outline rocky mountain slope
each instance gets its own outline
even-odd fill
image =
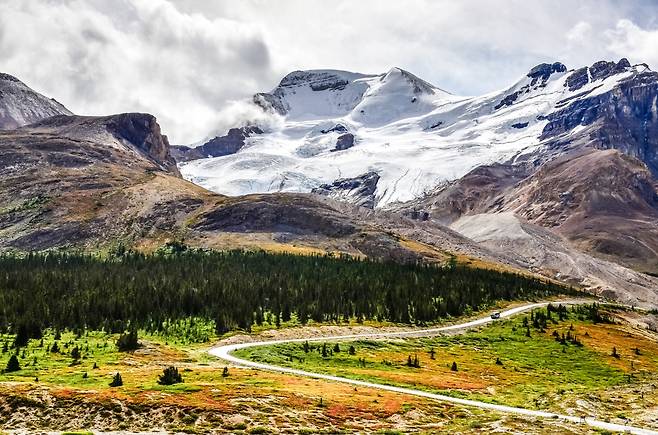
[[[8,74],[0,73],[0,130],[7,129],[12,129],[29,124],[54,115],[69,115],[72,113],[56,100],[48,98],[36,92],[31,89],[18,79]]]
[[[552,243],[529,244],[525,250],[501,249],[499,245],[471,233],[467,226],[450,229],[434,218],[431,206],[419,211],[374,209],[379,173],[374,171],[352,179],[339,180],[317,187],[316,193],[274,193],[229,197],[214,193],[181,178],[173,159],[170,145],[153,117],[147,114],[130,113],[103,117],[57,115],[14,130],[0,131],[0,250],[28,250],[54,248],[110,249],[120,244],[147,250],[157,248],[167,241],[182,240],[189,245],[223,249],[244,248],[305,253],[314,252],[339,252],[401,262],[424,260],[443,262],[452,256],[481,266],[529,271],[593,286],[594,290],[637,304],[658,306],[658,281],[615,264],[583,254],[550,233],[541,236]],[[495,181],[498,171],[522,178],[525,165],[516,166],[497,165],[486,177],[505,187],[511,184],[507,177]],[[544,246],[550,246],[554,254],[542,255],[551,261],[534,261]],[[323,134],[346,134],[341,127],[331,124]],[[352,192],[371,203],[351,204]],[[481,205],[474,199],[467,210],[479,212]],[[466,217],[464,211],[457,211],[447,222]],[[253,137],[245,137],[246,147]]]
[[[419,260],[444,261],[452,251],[497,265],[502,258],[444,227],[429,227],[433,242],[427,244],[407,238],[401,230],[411,232],[418,225],[411,220],[400,217],[363,216],[361,208],[309,194],[281,194],[228,197],[210,192],[181,178],[171,154],[171,148],[154,117],[148,114],[127,113],[100,117],[56,115],[17,129],[0,131],[0,249],[35,250],[53,248],[109,249],[120,244],[148,250],[173,240],[183,240],[190,245],[223,249],[240,248],[278,250],[303,253],[316,252],[339,252],[405,262]],[[20,105],[28,100],[3,100],[0,96],[0,102],[18,113],[26,109]],[[522,267],[510,259],[504,259],[510,267]]]

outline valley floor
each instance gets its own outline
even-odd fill
[[[166,335],[141,334],[142,348],[133,353],[119,353],[114,346],[116,336],[93,332],[77,337],[72,332],[62,333],[60,352],[50,352],[54,336],[45,336],[43,344],[32,339],[21,361],[27,361],[19,372],[0,374],[0,429],[11,432],[83,430],[135,432],[238,433],[473,433],[597,433],[584,427],[551,420],[501,414],[378,390],[229,366],[227,376],[223,375],[224,363],[207,355],[208,343],[218,339],[200,323],[190,322],[172,327]],[[307,348],[302,343],[253,348],[239,351],[237,355],[263,362],[442,393],[496,403],[582,415],[658,429],[657,413],[658,393],[658,335],[639,325],[644,317],[639,313],[606,307],[605,312],[613,322],[592,320],[581,314],[571,313],[560,321],[555,314],[545,327],[535,328],[532,318],[524,328],[524,314],[457,335],[399,340],[344,342],[311,342]],[[398,326],[379,324],[335,326],[286,326],[274,331],[265,326],[251,335],[252,339],[288,338],[401,330]],[[180,368],[185,382],[163,387],[157,383],[158,375],[170,364]],[[124,385],[113,389],[107,385],[116,371],[122,374]],[[578,337],[575,341],[558,342],[553,332],[563,333]],[[74,362],[69,354],[74,345],[82,349],[82,358]],[[222,343],[241,342],[247,337],[236,335],[222,339]],[[5,367],[10,351],[0,355],[0,364]]]

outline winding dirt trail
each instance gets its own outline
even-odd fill
[[[233,356],[232,352],[241,349],[278,344],[311,341],[329,341],[367,339],[378,339],[408,337],[426,337],[452,331],[463,330],[483,325],[495,321],[490,317],[484,317],[472,321],[443,327],[395,332],[391,332],[360,334],[324,337],[287,339],[223,345],[208,350],[210,354],[239,366],[246,367],[348,384],[363,387],[383,390],[426,398],[449,403],[506,413],[560,420],[571,423],[579,424],[605,430],[644,435],[658,435],[658,431],[634,426],[610,423],[592,418],[585,418],[574,416],[557,414],[551,412],[514,407],[458,398],[419,390],[357,380],[250,361]],[[517,314],[548,305],[550,301],[523,305],[499,313],[501,318],[510,317]],[[593,301],[572,300],[552,302],[570,305],[588,303]]]

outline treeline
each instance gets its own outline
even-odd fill
[[[101,329],[111,332],[121,332],[133,327],[157,331],[166,323],[192,316],[213,320],[219,333],[238,328],[249,330],[253,324],[261,324],[267,318],[278,324],[296,315],[300,322],[374,319],[420,324],[450,315],[456,316],[500,300],[538,298],[573,291],[559,285],[517,274],[474,268],[452,264],[445,267],[430,265],[401,265],[345,257],[323,256],[303,256],[234,251],[228,252],[183,250],[148,255],[129,252],[103,259],[93,255],[65,253],[33,253],[20,257],[9,255],[0,255],[0,330],[18,334],[26,338],[39,338],[45,328],[78,330]]]

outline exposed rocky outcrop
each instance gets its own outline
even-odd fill
[[[343,90],[349,82],[348,80],[336,74],[326,71],[293,71],[284,77],[279,84],[279,87],[292,87],[302,85],[309,85],[313,91],[334,90]]]
[[[376,187],[380,177],[376,172],[368,172],[357,177],[351,178],[344,178],[338,179],[330,184],[324,184],[317,188],[313,189],[312,193],[326,196],[337,199],[341,199],[353,204],[372,209],[375,205],[375,197]]]
[[[0,73],[0,130],[5,129],[13,129],[42,120],[49,117],[57,115],[71,115],[71,112],[56,100],[48,98],[32,90],[17,78],[8,74]]]
[[[550,77],[554,73],[559,73],[566,72],[567,70],[566,66],[560,62],[556,62],[552,64],[544,63],[540,64],[532,68],[526,76],[532,78],[531,86],[533,86],[539,81],[546,82]]]
[[[72,116],[60,115],[51,117],[24,127],[21,131],[26,133],[30,132],[50,134],[59,137],[98,143],[104,143],[118,147],[122,147],[142,154],[163,168],[179,176],[175,161],[170,154],[170,147],[167,137],[162,134],[156,119],[153,115],[141,113],[125,113],[116,115],[98,117],[84,116]]]
[[[658,176],[658,115],[656,111],[656,103],[658,96],[658,72],[646,71],[634,75],[622,81],[610,91],[571,102],[547,116],[548,122],[541,135],[542,140],[553,138],[568,132],[579,126],[593,126],[586,132],[592,145],[602,149],[613,148],[643,161]],[[608,63],[598,68],[598,74],[614,73],[627,64],[622,60],[618,64]]]
[[[516,102],[521,95],[529,93],[532,91],[546,86],[546,82],[548,81],[552,74],[566,72],[567,70],[566,66],[561,63],[557,62],[552,64],[544,63],[538,65],[534,67],[528,72],[527,76],[530,80],[530,83],[526,83],[517,90],[505,96],[494,107],[494,111],[506,106],[510,106]]]
[[[233,154],[237,152],[244,147],[246,139],[254,135],[262,134],[263,130],[256,126],[248,126],[239,128],[231,128],[226,135],[216,137],[198,147],[190,148],[192,147],[178,146],[174,147],[173,154],[176,161],[180,162],[209,157],[218,157]]]
[[[344,125],[339,123],[339,124],[334,125],[331,129],[321,130],[322,135],[323,134],[327,134],[332,132],[341,133],[347,133],[348,131],[347,127]]]
[[[355,142],[355,138],[353,134],[349,133],[346,133],[339,136],[336,141],[336,147],[330,151],[342,151],[353,147]]]
[[[601,61],[595,62],[592,66],[580,68],[569,75],[566,80],[565,85],[571,92],[581,88],[591,81],[603,80],[613,75],[627,71],[631,66],[630,62],[625,58],[623,58],[618,62],[616,63],[612,61]]]

